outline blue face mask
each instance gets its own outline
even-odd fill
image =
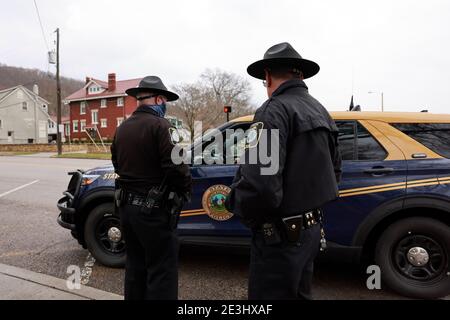
[[[149,108],[156,112],[159,117],[164,118],[166,114],[167,110],[167,107],[165,103],[164,103],[160,105],[156,105],[148,106],[148,108]]]

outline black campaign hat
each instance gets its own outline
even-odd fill
[[[166,97],[168,101],[175,101],[179,99],[178,95],[172,92],[167,90],[166,86],[165,86],[160,78],[155,76],[147,76],[140,82],[138,87],[127,89],[126,93],[131,96],[136,97],[138,93],[145,92],[149,92],[162,95]]]
[[[304,59],[301,56],[289,43],[285,42],[273,46],[264,54],[264,59],[256,62],[249,66],[247,70],[250,75],[256,78],[263,80],[265,79],[265,69],[267,68],[279,66],[287,67],[291,67],[295,69],[298,69],[303,73],[304,79],[310,78],[317,74],[320,70],[320,66],[316,63],[312,61]]]

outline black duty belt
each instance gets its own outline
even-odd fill
[[[261,227],[255,231],[259,233],[262,233],[264,237],[264,241],[266,245],[275,245],[282,242],[282,234],[284,234],[288,242],[297,244],[298,246],[300,240],[302,231],[312,228],[322,223],[322,214],[321,210],[313,210],[299,215],[282,218],[279,221],[270,223],[263,223]]]
[[[304,230],[309,229],[321,223],[323,219],[321,210],[317,209],[318,210],[313,210],[309,212],[294,216],[285,217],[281,219],[281,223],[287,227],[293,229],[297,229]],[[268,224],[263,224],[257,231],[264,232],[264,225]],[[279,224],[278,223],[268,223],[274,226]]]
[[[293,229],[300,228],[300,230],[304,230],[309,229],[321,223],[322,219],[322,214],[321,210],[315,210],[296,216],[292,216],[283,218],[282,220],[286,227]]]
[[[145,205],[146,201],[146,197],[145,196],[129,193],[128,192],[125,196],[125,203],[129,205],[137,206],[141,207]],[[154,208],[158,208],[160,207],[160,203],[158,202],[156,202]]]

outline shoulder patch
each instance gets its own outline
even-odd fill
[[[170,128],[169,129],[169,134],[171,139],[171,143],[174,145],[176,145],[181,142],[182,139],[180,133],[179,134],[178,129],[172,127]]]
[[[246,136],[246,145],[245,147],[249,149],[252,148],[256,148],[259,143],[263,129],[264,129],[264,123],[262,122],[257,122],[252,125],[247,131]]]

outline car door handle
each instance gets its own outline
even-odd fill
[[[375,175],[382,175],[389,174],[394,172],[394,168],[376,167],[369,169],[364,171],[364,173]]]

